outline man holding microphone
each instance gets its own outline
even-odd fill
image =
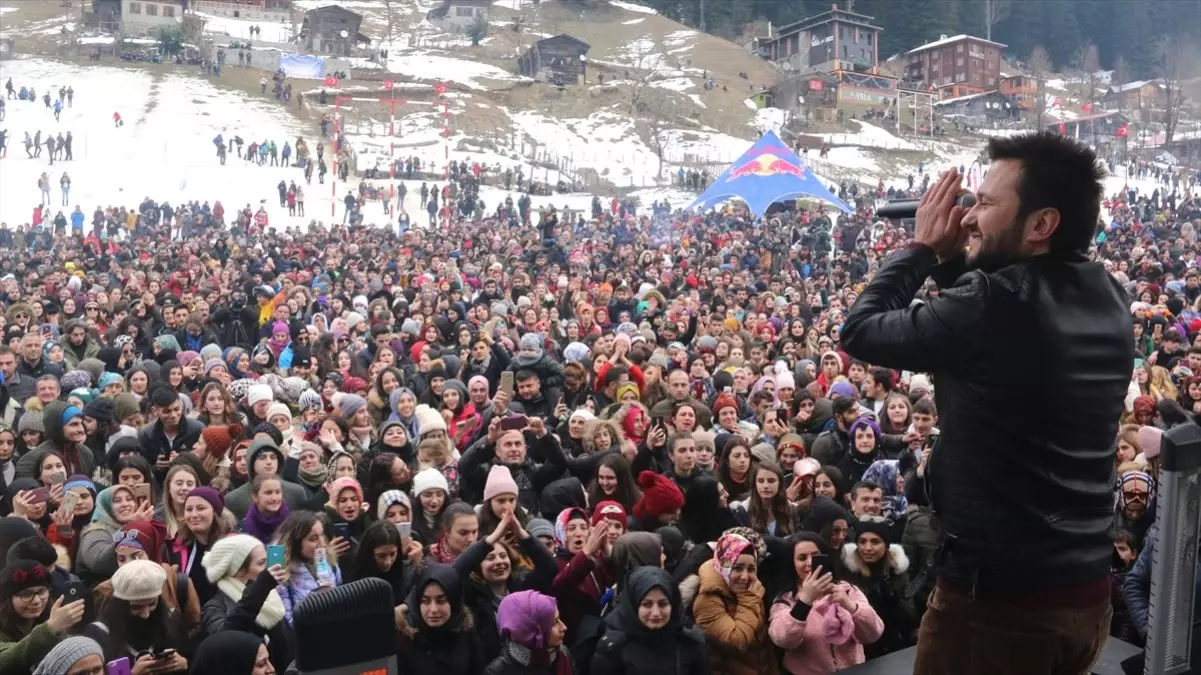
[[[1089,148],[1054,133],[1037,133],[989,141],[991,166],[970,209],[959,204],[962,176],[953,169],[942,175],[920,201],[913,244],[887,258],[851,310],[842,330],[841,344],[852,357],[890,368],[933,374],[941,432],[924,475],[928,495],[944,529],[937,584],[921,624],[915,668],[916,675],[1087,674],[1106,641],[1111,613],[1108,580],[1112,546],[1108,533],[1113,506],[1113,444],[1132,367],[1133,341],[1125,291],[1087,253],[1097,227],[1104,172]],[[929,276],[941,291],[923,304],[911,302]]]

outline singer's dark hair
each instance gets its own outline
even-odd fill
[[[1004,138],[990,138],[987,151],[990,160],[1017,160],[1022,167],[1018,188],[1020,203],[1017,219],[1022,219],[1036,210],[1050,208],[1059,211],[1060,222],[1050,241],[1051,253],[1086,252],[1094,237],[1099,220],[1100,204],[1103,193],[1102,181],[1106,174],[1093,151],[1084,144],[1056,133],[1045,131]]]

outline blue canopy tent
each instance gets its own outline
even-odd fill
[[[850,214],[853,209],[829,191],[775,133],[769,130],[709,186],[688,208],[707,208],[715,204],[735,198],[743,200],[755,215],[762,216],[773,203],[788,199],[810,197],[827,202]]]

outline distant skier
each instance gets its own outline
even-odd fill
[[[112,118],[114,122],[115,127],[119,128],[119,127],[123,126],[123,121],[120,113],[115,111]]]

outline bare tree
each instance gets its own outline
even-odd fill
[[[671,122],[673,115],[674,106],[666,91],[659,89],[650,89],[641,98],[635,106],[646,135],[648,144],[658,159],[658,177],[662,178],[665,156],[670,140]]]
[[[638,110],[639,104],[647,89],[652,87],[652,83],[663,78],[667,67],[663,46],[657,42],[637,43],[638,55],[634,66],[630,69],[632,77],[630,106],[631,114]]]
[[[984,16],[986,31],[986,39],[992,40],[992,31],[993,27],[1008,17],[1011,9],[1010,0],[984,0]]]
[[[1084,79],[1086,102],[1092,104],[1095,100],[1099,83],[1098,74],[1100,67],[1099,53],[1096,45],[1090,42],[1086,42],[1078,49],[1073,61],[1075,67],[1082,71]]]
[[[1131,81],[1130,69],[1128,64],[1123,56],[1119,55],[1115,58],[1113,71],[1110,82],[1111,88],[1116,91],[1118,87]],[[1117,101],[1119,111],[1125,112],[1125,97],[1118,94]]]
[[[385,10],[387,17],[387,34],[389,43],[393,40],[394,20],[392,8],[392,0],[384,0]]]
[[[1177,128],[1186,99],[1183,89],[1183,83],[1195,77],[1201,69],[1201,56],[1195,43],[1178,37],[1164,37],[1158,42],[1156,50],[1156,64],[1161,75],[1164,94],[1163,102],[1164,110],[1165,143],[1170,143]]]
[[[1051,73],[1052,63],[1048,50],[1041,45],[1037,45],[1032,49],[1027,66],[1036,82],[1037,92],[1034,109],[1036,120],[1036,129],[1041,131],[1044,127],[1046,110],[1046,94],[1045,90],[1047,75]]]

